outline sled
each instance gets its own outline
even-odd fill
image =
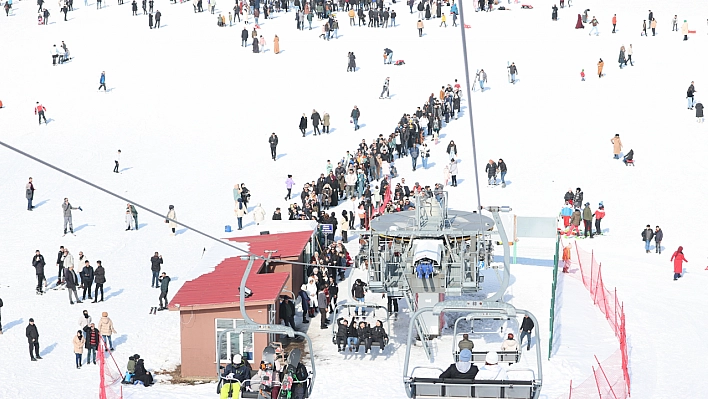
[[[471,25],[467,24],[465,24],[464,27],[469,29],[470,27],[471,29]]]
[[[394,65],[405,65],[405,61],[403,60],[398,60],[394,62]]]
[[[522,5],[521,8],[524,9],[533,9],[533,6],[531,5]]]
[[[697,32],[694,30],[688,30],[688,33],[690,34],[694,34]]]

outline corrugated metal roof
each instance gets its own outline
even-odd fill
[[[239,286],[248,262],[239,257],[227,258],[216,266],[214,270],[184,284],[170,302],[169,307],[173,308],[178,303],[181,307],[226,304],[231,304],[239,301]],[[264,250],[277,250],[273,257],[298,257],[314,232],[312,231],[232,238],[229,241],[247,242],[251,252],[257,255],[265,255]],[[268,301],[275,301],[278,297],[289,277],[289,273],[279,273],[257,274],[263,265],[263,261],[256,261],[247,282],[248,287],[254,293],[245,302]]]

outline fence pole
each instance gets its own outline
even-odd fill
[[[619,326],[617,323],[617,313],[618,309],[617,304],[617,290],[615,286],[615,301],[614,305],[615,319],[615,327],[619,333],[620,330]]]
[[[593,371],[593,376],[596,382],[596,386],[598,391],[598,398],[601,399],[602,399],[602,395],[600,389],[599,383],[597,379],[597,375],[593,365],[592,369]]]
[[[568,399],[572,399],[572,380],[570,380],[569,394]]]
[[[580,268],[582,280],[585,286],[586,283],[585,278],[585,276],[583,272],[582,263],[580,259],[579,251],[577,243],[577,241],[573,243],[575,243],[576,253],[576,255],[578,259],[578,263]]]
[[[612,385],[606,375],[602,366],[596,356],[594,356],[596,361],[598,362],[598,366],[600,371],[602,372],[603,376],[608,384],[610,391],[615,399],[617,399],[617,395],[614,392]]]

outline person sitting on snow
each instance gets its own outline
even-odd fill
[[[141,383],[146,387],[147,387],[153,384],[153,378],[151,373],[145,369],[144,363],[143,359],[137,359],[135,366],[135,373],[132,379],[134,382],[134,384]]]

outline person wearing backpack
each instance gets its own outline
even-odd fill
[[[297,366],[295,368],[295,372],[293,376],[292,395],[292,399],[304,399],[307,388],[309,373],[307,369],[302,362],[298,362]]]

